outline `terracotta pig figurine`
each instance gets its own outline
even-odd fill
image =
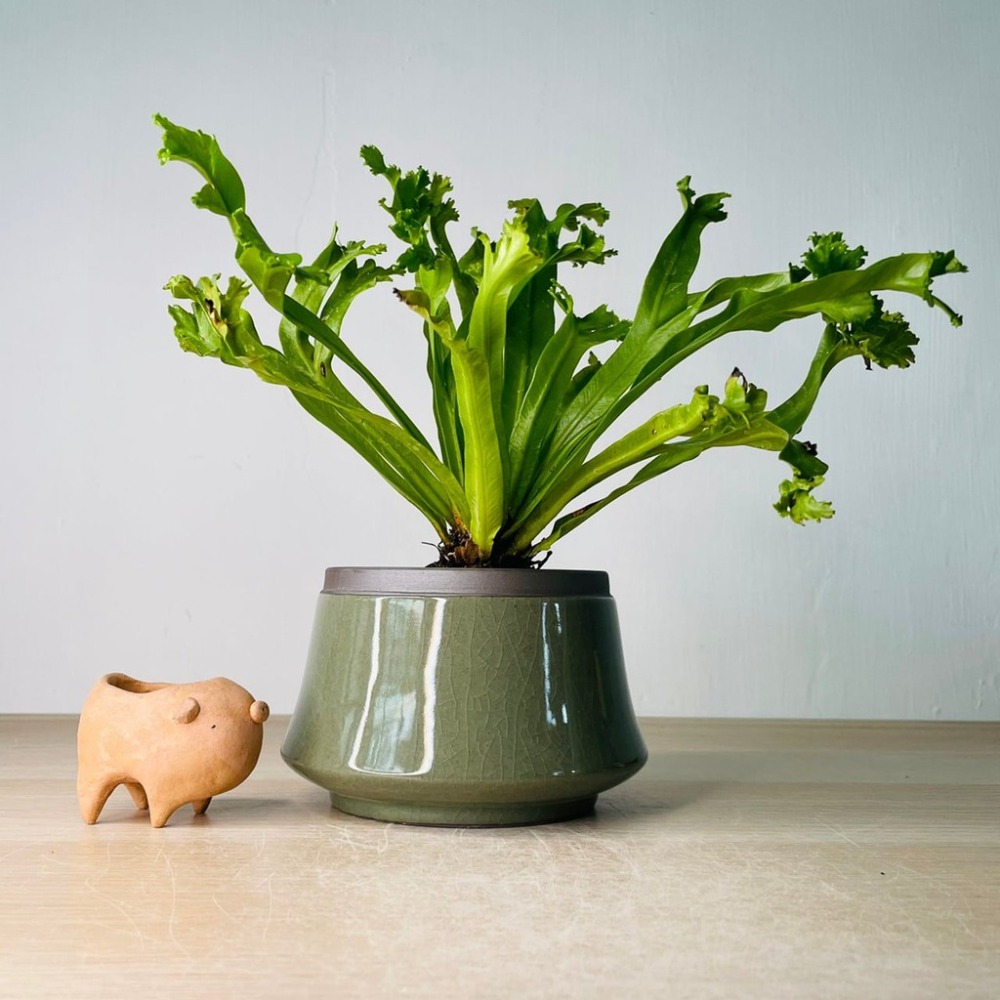
[[[226,677],[186,684],[147,683],[118,672],[102,677],[90,693],[81,714],[78,732],[78,799],[83,818],[87,824],[95,824],[109,796],[116,786],[124,783],[138,809],[149,809],[152,827],[162,827],[180,806],[192,802],[195,814],[204,814],[212,797],[236,787],[247,778],[257,763],[262,744],[263,724],[269,715],[269,707]]]

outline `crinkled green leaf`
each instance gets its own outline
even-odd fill
[[[591,263],[601,264],[616,253],[607,247],[602,236],[583,223],[584,219],[603,225],[609,217],[607,210],[598,203],[562,204],[550,221],[537,199],[519,199],[508,204],[515,211],[511,224],[525,232],[530,249],[541,264],[520,289],[515,289],[510,300],[504,337],[504,362],[501,411],[502,425],[509,430],[513,428],[532,377],[548,344],[556,331],[552,294],[557,283],[558,265],[566,263],[579,266]],[[565,240],[564,233],[576,234]]]
[[[525,232],[532,250],[547,265],[568,261],[580,265],[588,263],[603,263],[617,252],[606,247],[603,237],[580,220],[586,219],[601,226],[610,218],[610,214],[600,203],[586,203],[578,205],[567,203],[560,206],[553,219],[548,220],[538,199],[529,198],[509,201],[507,206],[514,210],[513,224]],[[562,232],[576,233],[573,239],[562,241]]]
[[[181,275],[170,280],[167,287],[175,297],[192,301],[192,310],[171,306],[177,337],[182,347],[204,356],[216,356],[226,364],[247,368],[267,382],[288,387],[301,405],[345,440],[388,481],[431,520],[442,539],[446,538],[449,526],[469,517],[467,501],[459,484],[433,453],[393,422],[362,407],[330,370],[316,372],[302,362],[262,343],[249,314],[241,307],[249,286],[233,278],[224,292],[212,278],[202,278],[196,283]]]
[[[842,232],[833,232],[825,234],[814,233],[810,238],[810,248],[802,254],[803,265],[808,273],[815,277],[821,277],[841,271],[858,269],[864,262],[867,256],[867,250],[862,246],[850,248],[843,238]]]
[[[580,318],[559,278],[559,266],[605,262],[612,254],[599,231],[609,216],[600,203],[562,204],[550,220],[536,198],[509,202],[512,214],[495,240],[474,229],[471,247],[459,256],[452,247],[446,227],[458,219],[448,177],[422,169],[403,171],[372,146],[362,148],[362,159],[392,190],[381,203],[391,217],[390,230],[404,247],[388,267],[374,259],[385,247],[332,240],[312,264],[304,265],[298,254],[273,251],[247,216],[242,183],[212,137],[180,128],[158,116],[165,135],[161,159],[189,162],[206,180],[194,203],[228,218],[237,242],[237,259],[254,286],[280,314],[280,351],[263,343],[243,305],[249,286],[232,278],[224,290],[215,278],[172,278],[170,291],[191,306],[171,305],[177,339],[183,349],[251,369],[265,380],[288,386],[306,410],[342,437],[433,522],[448,560],[505,565],[523,562],[637,486],[719,447],[750,447],[773,451],[792,468],[774,507],[798,523],[829,518],[833,507],[813,495],[828,471],[812,445],[798,437],[835,366],[855,356],[869,366],[905,368],[913,363],[916,338],[902,314],[886,311],[878,292],[905,292],[943,309],[956,326],[962,318],[931,291],[934,278],[966,270],[952,252],[897,255],[865,267],[866,250],[848,245],[840,232],[812,235],[800,265],[771,273],[722,278],[698,293],[689,290],[706,226],[725,218],[723,193],[697,197],[686,177],[678,185],[682,217],[665,239],[647,275],[631,324],[603,306]],[[616,438],[608,434],[617,419],[668,372],[702,348],[734,330],[771,331],[788,321],[820,316],[824,332],[800,387],[770,410],[766,393],[734,369],[718,397],[699,385],[689,402],[669,407]],[[359,293],[404,274],[412,284],[394,291],[422,322],[442,460],[435,456],[415,425],[341,339],[345,314]],[[354,397],[340,377],[343,365],[362,377],[394,419],[373,414]],[[632,476],[595,501],[571,510],[584,494],[626,471]],[[617,343],[601,360],[592,349]]]
[[[874,313],[873,290],[887,290],[905,292],[927,298],[936,254],[905,254],[888,258],[860,270],[835,273],[822,278],[765,289],[757,284],[736,289],[722,311],[695,323],[700,304],[691,305],[660,328],[637,340],[634,328],[561,417],[553,442],[561,463],[579,462],[581,454],[609,427],[610,423],[670,370],[699,349],[735,330],[771,331],[785,322],[816,314],[835,317],[839,323],[865,321]]]
[[[297,267],[293,276],[294,287],[288,294],[291,299],[322,320],[334,335],[339,337],[346,312],[358,294],[380,282],[391,280],[394,274],[393,270],[381,267],[372,259],[359,260],[376,256],[386,250],[383,244],[368,245],[356,240],[343,244],[338,242],[335,228],[331,240],[310,265]],[[324,342],[304,332],[282,316],[279,326],[279,337],[283,352],[300,356],[316,371],[330,364],[334,350]]]
[[[394,218],[390,230],[409,247],[399,256],[398,267],[414,273],[421,267],[433,266],[437,254],[430,240],[432,227],[442,236],[447,223],[459,218],[452,199],[447,197],[452,188],[450,179],[440,174],[430,173],[422,167],[405,172],[395,165],[387,163],[378,147],[368,145],[361,148],[362,159],[373,175],[385,177],[392,189],[392,200],[380,199],[379,203]]]
[[[296,270],[302,262],[302,256],[296,253],[275,253],[265,242],[244,210],[238,209],[231,217],[232,227],[237,240],[237,262],[263,296],[266,302],[278,311],[282,309],[286,290]]]
[[[716,447],[751,447],[780,452],[788,444],[789,434],[770,420],[765,411],[767,396],[765,391],[749,383],[737,369],[726,381],[724,398],[709,394],[707,385],[697,387],[690,403],[672,407],[657,414],[604,449],[577,469],[569,467],[547,492],[544,501],[515,523],[509,531],[515,547],[527,545],[534,540],[547,524],[578,497],[610,477],[636,464],[647,463],[634,478],[602,500],[558,520],[543,547],[574,528],[615,499],[653,477]],[[690,437],[690,444],[675,444],[678,437]]]
[[[722,207],[724,200],[730,196],[726,193],[716,193],[695,197],[688,175],[676,184],[684,206],[683,215],[664,241],[646,277],[632,326],[631,338],[642,340],[651,332],[671,320],[687,306],[688,287],[700,255],[700,236],[709,223],[723,221],[727,216]]]
[[[797,478],[811,479],[825,476],[829,468],[827,464],[818,457],[816,446],[810,442],[791,439],[780,453],[779,458],[791,466]]]
[[[795,478],[782,481],[779,492],[779,498],[774,507],[782,517],[789,517],[796,523],[801,525],[811,521],[821,521],[834,516],[834,510],[831,503],[817,499],[811,493],[825,481],[821,475],[811,478]]]
[[[818,456],[816,446],[808,442],[791,440],[778,456],[792,467],[793,473],[791,478],[782,481],[779,488],[779,498],[774,507],[782,517],[790,517],[796,524],[803,524],[809,521],[820,521],[831,517],[835,514],[831,503],[819,500],[812,495],[812,491],[823,484],[828,467]]]
[[[401,427],[425,448],[430,447],[419,429],[385,387],[347,346],[331,326],[286,291],[301,262],[301,255],[276,253],[270,249],[245,211],[243,187],[233,166],[224,156],[215,139],[183,128],[158,115],[154,119],[164,130],[164,146],[159,155],[162,163],[177,159],[188,163],[205,176],[211,185],[223,185],[218,192],[218,205],[228,217],[237,243],[236,258],[241,267],[269,304],[289,323],[301,333],[317,341],[343,362],[362,379]]]
[[[245,193],[242,181],[230,162],[223,155],[215,137],[199,131],[192,131],[172,123],[164,115],[153,115],[154,122],[163,129],[163,145],[159,153],[160,162],[164,164],[172,160],[184,162],[195,168],[209,183],[192,197],[197,206],[219,214],[229,216],[245,208]]]
[[[868,319],[848,325],[844,335],[846,343],[856,347],[869,366],[873,362],[883,368],[895,367],[906,368],[916,360],[912,348],[920,342],[912,332],[908,322],[899,312],[885,312],[882,300],[875,296],[873,314]]]

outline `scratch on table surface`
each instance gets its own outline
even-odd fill
[[[213,893],[211,898],[214,905],[232,922],[237,922],[237,918],[224,907],[219,901],[217,895]]]
[[[931,873],[919,871],[901,862],[894,862],[891,867],[897,871],[916,878],[924,882],[934,885],[947,887],[951,884],[950,880],[942,878],[939,876]]]
[[[170,915],[168,923],[168,932],[171,940],[181,951],[187,958],[191,958],[190,954],[187,950],[176,937],[175,926],[177,895],[176,878],[172,864],[169,855],[165,855],[165,860],[171,883],[171,906]]]
[[[5,864],[9,858],[13,857],[16,854],[28,850],[37,846],[35,843],[30,843],[12,849],[0,855],[0,865]]]
[[[331,831],[331,839],[342,845],[346,845],[351,851],[353,855],[358,856],[361,852],[362,845],[349,827],[339,827]],[[317,848],[317,857],[326,845],[320,843]]]
[[[234,873],[233,878],[240,878],[249,865],[261,857],[265,849],[267,842],[267,832],[262,830],[259,842],[256,844],[253,856],[242,864],[239,867]]]
[[[376,844],[376,852],[380,855],[388,851],[390,845],[389,842],[389,837],[390,825],[386,825],[383,829],[381,838],[379,843]]]
[[[104,868],[100,872],[90,875],[85,881],[86,887],[93,889],[93,881],[101,879],[107,874],[111,866],[111,843],[109,840],[106,845],[106,859]]]
[[[819,888],[839,900],[853,900],[852,893],[843,887],[835,885],[834,883],[822,877],[818,877],[817,881]],[[839,869],[835,869],[836,873],[842,877],[843,876]]]
[[[266,878],[266,883],[268,894],[268,907],[265,921],[261,936],[262,943],[266,941],[267,935],[271,925],[273,908],[273,893],[272,882],[274,874],[273,872]]]
[[[859,849],[863,846],[848,836],[840,829],[816,817],[815,821],[851,845]]]
[[[978,945],[985,947],[987,943],[977,930],[970,926],[967,918],[968,914],[957,911],[953,908],[945,916],[952,917],[957,923],[960,929],[973,941]]]
[[[261,830],[261,837],[260,842],[255,853],[255,859],[260,857],[264,852],[267,842],[267,834],[266,830]]]
[[[536,828],[530,826],[529,831],[530,835],[542,846],[546,855],[551,857],[552,851],[551,846],[547,838],[542,836]]]
[[[359,831],[351,827],[338,827],[331,830],[329,836],[331,842],[335,842],[348,846],[355,855],[360,854],[362,850],[380,855],[386,853],[390,847],[390,836],[391,824],[385,824],[383,829],[377,838],[373,836],[373,832],[369,827]],[[317,850],[321,851],[325,845],[320,844]]]
[[[110,840],[107,844],[107,853],[106,864],[103,870],[88,877],[84,882],[86,888],[103,901],[110,905],[125,917],[132,931],[138,939],[140,946],[140,951],[145,952],[145,939],[140,929],[134,920],[124,907],[110,895],[99,890],[93,883],[106,875],[111,867],[111,844]]]

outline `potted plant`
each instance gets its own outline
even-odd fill
[[[155,116],[164,136],[160,160],[187,162],[206,180],[193,203],[227,218],[235,238],[237,262],[248,280],[176,276],[165,286],[179,302],[170,307],[181,348],[253,371],[264,381],[287,387],[308,413],[341,437],[428,518],[437,535],[438,558],[430,569],[329,569],[321,592],[305,681],[282,752],[292,767],[330,790],[335,806],[361,815],[422,823],[497,824],[545,821],[579,815],[592,808],[597,794],[635,773],[646,759],[627,690],[613,601],[603,572],[540,570],[553,544],[626,492],[714,448],[745,446],[773,452],[789,466],[774,507],[797,524],[831,517],[832,505],[814,496],[828,468],[801,433],[827,375],[848,358],[884,368],[910,366],[917,341],[903,315],[886,309],[878,292],[904,292],[944,309],[956,326],[961,318],[931,291],[934,277],[966,270],[952,252],[904,253],[865,266],[866,250],[846,244],[840,232],[813,235],[800,263],[771,273],[724,278],[697,292],[690,288],[705,227],[724,219],[724,193],[696,196],[687,177],[678,184],[683,211],[652,263],[631,321],[602,306],[581,316],[559,278],[560,266],[602,264],[613,254],[598,231],[609,215],[599,203],[563,204],[549,217],[534,198],[509,202],[512,214],[495,240],[474,229],[470,246],[454,249],[447,227],[458,219],[448,178],[421,168],[403,172],[371,145],[360,152],[369,170],[389,183],[382,201],[403,251],[384,264],[385,245],[332,239],[312,262],[271,249],[247,215],[243,183],[214,138]],[[665,374],[709,343],[735,330],[771,331],[786,322],[814,315],[824,320],[816,352],[797,390],[777,404],[735,369],[716,395],[705,385],[604,445],[604,433]],[[434,446],[342,336],[345,316],[357,295],[391,280],[396,295],[423,323],[437,440]],[[277,347],[263,343],[244,304],[252,285],[279,315]],[[360,378],[375,405],[365,404],[340,378],[345,370]]]

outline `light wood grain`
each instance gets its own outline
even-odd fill
[[[260,765],[245,785],[215,800],[204,818],[183,809],[163,830],[153,830],[120,788],[94,828],[81,823],[75,801],[75,718],[0,715],[0,998],[230,997],[629,998],[996,998],[1000,973],[1000,727],[990,724],[900,724],[645,720],[652,759],[636,779],[602,797],[594,817],[562,825],[510,830],[441,830],[386,825],[334,813],[325,794],[289,772],[277,754],[286,720],[269,721]]]

